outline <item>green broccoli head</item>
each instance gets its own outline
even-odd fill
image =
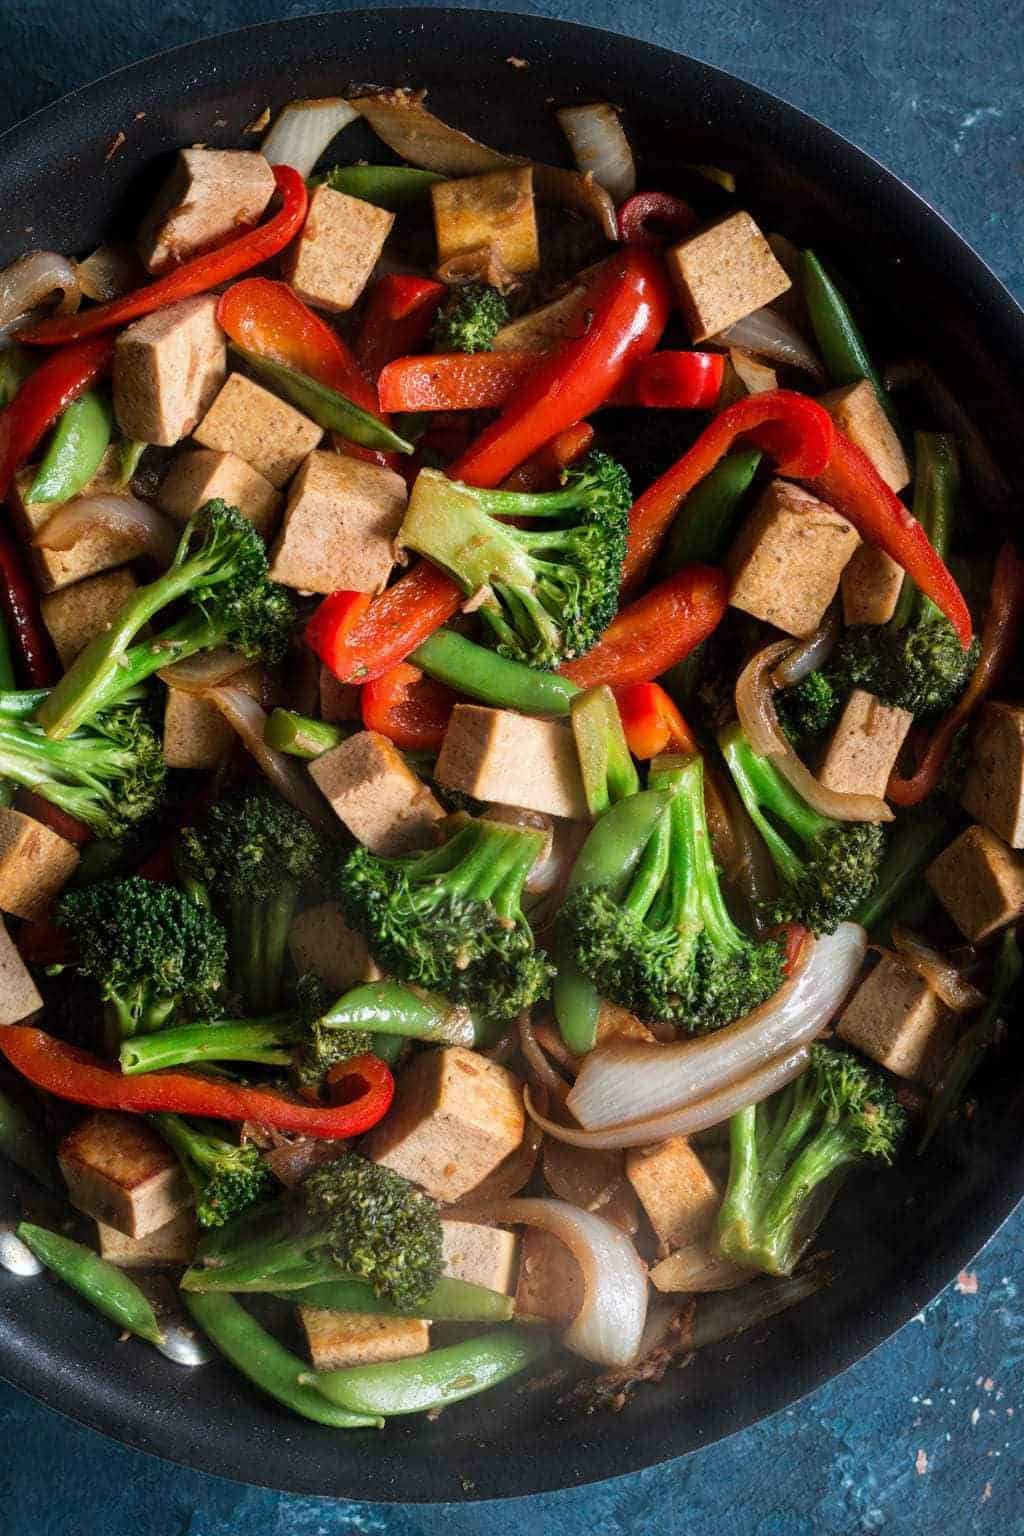
[[[177,1114],[159,1114],[151,1117],[156,1127],[177,1153],[195,1194],[196,1217],[200,1226],[206,1228],[222,1226],[269,1195],[278,1185],[259,1148],[252,1144],[231,1141],[219,1134],[201,1129],[194,1123]]]
[[[865,689],[890,706],[906,709],[917,718],[930,718],[947,711],[959,699],[977,663],[980,648],[977,636],[965,651],[949,621],[930,603],[921,603],[916,621],[906,625],[853,626],[843,632],[823,672],[838,696],[844,697],[855,688]]]
[[[775,694],[775,704],[779,723],[790,741],[798,743],[829,730],[835,725],[842,707],[842,697],[828,677],[821,671],[816,670],[810,673],[798,683]]]
[[[308,1174],[302,1186],[307,1213],[335,1262],[346,1274],[369,1283],[378,1297],[386,1298],[402,1309],[420,1306],[440,1278],[442,1263],[442,1229],[436,1203],[396,1173],[352,1153]]]
[[[508,305],[498,289],[482,283],[470,283],[450,290],[439,311],[433,327],[432,340],[437,351],[472,353],[491,350],[496,334],[508,320]]]

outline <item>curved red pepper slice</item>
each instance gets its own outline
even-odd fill
[[[654,247],[671,243],[679,239],[695,227],[697,220],[695,212],[684,200],[664,192],[637,192],[620,205],[617,216],[620,241],[628,244]]]
[[[17,668],[21,684],[31,688],[52,687],[59,678],[61,673],[52,639],[44,624],[37,594],[27,571],[23,556],[7,529],[0,526],[0,609],[15,647]]]
[[[426,354],[400,357],[388,363],[380,373],[378,384],[381,407],[390,412],[476,410],[503,406],[541,364],[544,355],[534,351],[510,351]]]
[[[655,351],[640,361],[616,391],[610,403],[614,405],[661,409],[712,409],[718,400],[724,375],[725,359],[723,354],[697,351]]]
[[[419,351],[425,342],[441,303],[448,290],[445,284],[413,275],[401,274],[385,274],[370,289],[355,341],[355,353],[362,367],[370,377],[377,378],[383,368],[394,359]]]
[[[444,685],[427,677],[415,666],[402,662],[379,677],[367,682],[360,692],[363,726],[386,736],[402,751],[439,752],[457,698],[456,694]]]
[[[632,755],[641,760],[648,760],[664,752],[696,753],[698,749],[696,742],[680,711],[664,689],[654,681],[615,686],[613,690],[628,745]]]
[[[728,579],[719,568],[693,563],[654,587],[621,610],[595,647],[586,655],[560,667],[560,673],[585,689],[605,683],[613,687],[646,681],[677,664],[714,631],[726,611],[728,596]]]
[[[25,379],[9,404],[0,414],[0,500],[6,497],[16,471],[29,457],[64,409],[109,369],[113,354],[113,340],[102,335],[65,348],[48,358]]]

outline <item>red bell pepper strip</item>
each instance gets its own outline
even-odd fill
[[[565,469],[580,459],[589,451],[594,439],[594,429],[586,422],[578,422],[560,432],[509,475],[503,483],[503,489],[531,492],[553,489],[557,486]]]
[[[937,785],[956,734],[997,685],[1018,649],[1024,629],[1024,562],[1010,543],[1004,543],[996,560],[989,602],[982,628],[979,660],[963,695],[950,711],[937,722],[913,776],[905,779],[896,772],[889,781],[885,795],[895,804],[903,807],[917,805],[931,793]]]
[[[697,224],[697,217],[690,205],[678,197],[662,192],[638,192],[622,203],[618,210],[619,239],[626,244],[654,247],[674,242],[690,231]]]
[[[640,682],[613,688],[628,746],[632,755],[640,760],[648,760],[664,752],[691,754],[698,750],[696,742],[680,711],[664,689],[656,682]]]
[[[17,808],[76,846],[81,847],[93,840],[93,833],[90,828],[34,791],[20,788],[16,796]]]
[[[45,434],[68,405],[86,391],[109,368],[113,354],[113,340],[106,337],[97,337],[61,350],[28,375],[9,404],[0,414],[0,500],[6,497],[16,471],[30,456]]]
[[[394,359],[421,351],[447,289],[444,284],[412,275],[388,274],[379,279],[370,290],[355,341],[355,355],[367,375],[376,381],[383,368]]]
[[[362,1134],[384,1117],[392,1101],[395,1087],[391,1073],[384,1062],[374,1055],[359,1056],[345,1064],[345,1080],[354,1090],[361,1081],[363,1090],[343,1103],[314,1107],[270,1090],[246,1086],[232,1081],[172,1070],[127,1076],[95,1056],[27,1025],[0,1026],[0,1049],[16,1070],[35,1086],[55,1096],[95,1108],[141,1113],[169,1112],[230,1121],[252,1121],[261,1126],[323,1139],[345,1139]]]
[[[714,631],[726,611],[729,586],[727,577],[719,568],[691,563],[620,610],[596,646],[588,654],[560,667],[560,673],[584,689],[606,683],[613,687],[648,681],[652,674],[660,675],[683,659]]]
[[[23,556],[6,528],[0,525],[0,608],[16,653],[16,664],[22,684],[30,688],[52,687],[59,678],[60,670],[52,640],[43,622],[36,592],[26,569]]]
[[[350,635],[358,627],[370,608],[372,600],[369,594],[345,590],[328,595],[309,620],[305,632],[306,643],[329,669],[339,675],[338,669],[345,664],[347,647]]]
[[[378,383],[381,406],[387,411],[458,411],[502,407],[540,365],[544,355],[534,351],[510,351],[430,354],[398,357],[383,368]]]
[[[725,359],[722,354],[697,351],[678,351],[666,350],[655,352],[641,360],[616,391],[610,403],[617,406],[677,409],[712,409],[718,401],[724,375]]]
[[[495,420],[449,469],[451,477],[481,487],[495,487],[528,456],[562,429],[586,417],[610,397],[635,364],[657,346],[672,310],[673,294],[663,266],[657,254],[639,247],[627,247],[600,266],[584,300],[588,323],[580,336],[568,337],[545,356]]]
[[[19,333],[18,341],[49,346],[112,330],[173,303],[206,292],[258,266],[283,250],[300,230],[305,219],[309,201],[305,181],[292,167],[282,165],[272,168],[282,201],[280,209],[263,224],[247,230],[218,248],[195,257],[151,283],[121,297],[71,316],[49,318]]]
[[[882,549],[910,575],[921,593],[930,598],[951,623],[966,650],[972,638],[972,624],[969,611],[958,586],[919,523],[881,477],[865,454],[837,427],[829,459],[820,471],[806,474],[789,471],[805,481],[809,490],[845,516],[867,542]]]
[[[379,677],[367,682],[360,692],[363,723],[366,729],[376,731],[388,738],[402,751],[439,751],[457,698],[456,694],[444,685],[427,677],[415,666],[402,662]]]
[[[647,573],[661,541],[689,492],[711,471],[740,437],[747,437],[777,460],[779,474],[795,478],[810,478],[825,469],[836,433],[832,419],[820,404],[794,391],[775,390],[745,397],[721,412],[708,426],[689,450],[638,498],[630,513],[630,530],[622,585],[628,589],[635,587]]]

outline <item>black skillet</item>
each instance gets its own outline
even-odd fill
[[[981,261],[931,209],[872,159],[790,106],[713,68],[639,41],[542,18],[456,10],[391,9],[358,11],[267,24],[179,49],[118,72],[38,113],[0,138],[0,266],[30,247],[84,254],[118,227],[130,229],[173,148],[198,142],[229,147],[254,142],[241,132],[264,109],[297,97],[336,94],[354,83],[427,85],[434,110],[494,146],[566,163],[550,103],[609,99],[622,105],[646,186],[676,185],[679,161],[721,164],[738,171],[742,200],[766,227],[812,243],[851,277],[908,348],[931,359],[981,423],[1009,473],[1023,437],[1024,315]],[[117,1344],[111,1327],[54,1284],[0,1275],[0,1374],[53,1407],[124,1442],[206,1471],[283,1490],[372,1500],[422,1502],[524,1495],[626,1473],[689,1452],[777,1411],[843,1370],[918,1312],[1002,1223],[1024,1192],[1020,1089],[1012,1063],[985,1085],[986,1097],[965,1141],[949,1135],[928,1159],[852,1186],[824,1234],[839,1259],[834,1285],[737,1344],[705,1352],[686,1370],[642,1391],[622,1414],[558,1420],[537,1398],[510,1391],[455,1408],[436,1421],[395,1421],[382,1433],[336,1433],[285,1415],[221,1363],[183,1371],[139,1343]],[[343,159],[375,153],[358,125],[344,136]]]

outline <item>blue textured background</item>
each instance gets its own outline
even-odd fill
[[[800,1536],[940,1532],[1024,1536],[1024,1272],[1019,1258],[1024,1215],[1020,1211],[957,1284],[872,1357],[791,1411],[684,1461],[572,1493],[502,1504],[408,1509],[284,1497],[189,1473],[112,1445],[0,1385],[0,1527],[7,1536],[385,1536],[504,1536],[509,1529],[566,1536]],[[1020,212],[1024,181],[1024,15],[1020,0],[858,0],[844,7],[831,0],[593,0],[548,5],[508,0],[514,9],[587,21],[692,53],[779,93],[870,150],[924,194],[969,239],[1019,297],[1024,300],[1024,256]],[[251,22],[305,13],[310,5],[257,0],[101,0],[74,8],[48,0],[0,0],[0,127],[105,71],[162,48]],[[524,18],[522,53],[529,53],[529,17]]]

